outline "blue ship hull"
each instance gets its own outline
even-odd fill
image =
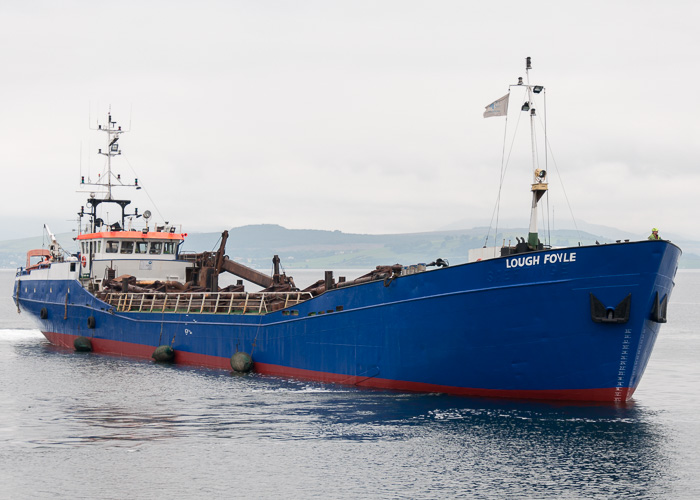
[[[621,401],[629,399],[641,380],[664,317],[659,315],[659,304],[669,302],[681,249],[666,241],[644,241],[541,251],[481,261],[396,278],[389,282],[376,281],[334,289],[281,311],[264,314],[241,314],[122,312],[91,295],[77,280],[34,280],[31,274],[18,275],[14,296],[19,307],[36,318],[43,333],[51,342],[72,348],[76,336],[90,337],[94,352],[149,358],[158,345],[173,345],[176,362],[218,368],[228,368],[230,357],[239,350],[253,355],[256,372],[371,387],[483,396],[549,399]],[[604,319],[594,317],[594,301],[609,315]],[[628,318],[615,316],[626,299]]]

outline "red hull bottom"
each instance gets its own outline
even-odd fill
[[[624,402],[631,398],[635,388],[614,388],[555,390],[510,390],[467,388],[407,381],[353,376],[300,369],[265,363],[254,362],[254,371],[259,374],[296,378],[321,382],[372,388],[427,393],[444,393],[454,395],[499,398],[574,401]],[[124,356],[132,358],[150,359],[155,347],[112,340],[92,338],[92,350],[96,353]],[[185,365],[225,370],[231,370],[229,358],[179,351],[175,351],[174,363]],[[41,332],[54,345],[74,349],[73,343],[77,336],[50,332]]]

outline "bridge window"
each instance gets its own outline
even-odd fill
[[[149,254],[156,255],[161,254],[162,248],[162,243],[160,242],[151,242],[150,247]]]
[[[143,254],[147,253],[148,242],[136,242],[135,251],[135,253],[139,254]]]
[[[133,253],[134,243],[133,241],[123,241],[122,240],[120,253],[123,254],[129,254]]]
[[[106,241],[106,253],[118,253],[119,246],[119,242],[117,241],[108,241],[110,240]]]
[[[174,243],[172,242],[165,242],[163,248],[163,254],[173,254],[174,252]]]

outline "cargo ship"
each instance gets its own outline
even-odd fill
[[[129,211],[130,201],[114,197],[113,187],[140,188],[137,180],[128,185],[112,171],[112,158],[121,154],[119,140],[123,132],[109,114],[107,123],[97,128],[106,135],[106,173],[96,182],[82,178],[80,183],[95,189],[80,212],[79,252],[65,252],[52,234],[48,248],[28,251],[26,266],[18,268],[13,294],[18,310],[31,315],[49,342],[72,349],[213,368],[375,388],[491,397],[622,402],[631,398],[641,380],[667,312],[681,250],[668,240],[645,240],[556,248],[540,243],[537,225],[538,203],[547,190],[547,171],[533,163],[532,199],[529,234],[516,242],[474,250],[466,263],[451,265],[440,258],[428,264],[381,266],[351,282],[328,271],[314,284],[302,290],[281,270],[279,257],[271,256],[274,268],[271,277],[226,256],[226,231],[216,252],[184,253],[180,248],[187,235],[174,225],[153,223],[150,212]],[[535,99],[544,87],[529,84],[530,60],[526,62],[527,81],[510,86],[522,88],[527,99],[522,107],[534,127]],[[506,95],[487,107],[484,117],[501,116],[508,112]],[[118,205],[122,214],[114,224],[102,219],[101,208]],[[226,271],[242,279],[221,289],[218,279]],[[246,291],[245,280],[261,289]]]

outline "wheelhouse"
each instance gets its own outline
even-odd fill
[[[80,254],[94,256],[94,259],[141,259],[146,258],[168,260],[176,260],[179,253],[179,248],[187,234],[156,232],[122,231],[120,232],[106,232],[83,234],[77,237],[80,245]]]
[[[172,230],[164,231],[106,231],[79,235],[77,239],[80,247],[81,263],[81,277],[94,279],[98,283],[106,279],[108,270],[113,271],[117,276],[127,274],[135,277],[140,280],[164,279],[185,282],[185,270],[190,264],[178,259],[180,247],[187,235],[183,233],[176,233],[173,226]]]

